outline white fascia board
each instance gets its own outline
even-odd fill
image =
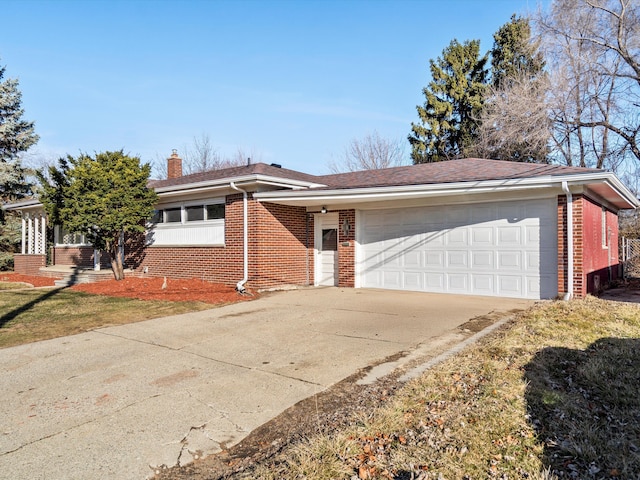
[[[2,205],[2,209],[6,211],[18,210],[22,210],[37,209],[42,208],[42,204],[39,200],[35,199],[30,199],[23,201]]]
[[[632,208],[640,206],[639,202],[627,188],[611,172],[598,172],[594,173],[512,179],[493,180],[474,182],[462,182],[384,187],[380,187],[310,191],[268,192],[258,193],[253,196],[258,200],[309,206],[333,202],[356,203],[363,201],[373,201],[396,200],[423,197],[423,198],[461,194],[474,194],[529,189],[552,188],[561,188],[562,182],[566,181],[571,185],[584,185],[596,183],[605,183],[611,188]]]
[[[176,192],[182,193],[203,191],[203,190],[229,187],[232,182],[238,185],[244,185],[254,183],[270,183],[287,188],[298,189],[303,188],[303,189],[323,187],[324,185],[310,182],[287,179],[288,178],[277,177],[258,174],[234,177],[230,177],[214,180],[182,184],[163,187],[155,188],[156,193],[161,194]]]

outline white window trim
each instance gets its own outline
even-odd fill
[[[202,206],[203,210],[207,205],[213,205],[217,204],[226,206],[226,202],[225,198],[212,198],[212,199],[188,201],[189,202],[179,202],[161,205],[157,206],[157,210],[163,211],[163,221],[155,224],[155,228],[180,228],[192,226],[199,226],[208,225],[217,226],[224,225],[225,218],[217,219],[209,219],[194,221],[187,221],[187,215],[186,208],[193,206]],[[181,208],[181,222],[166,222],[164,218],[164,211],[173,208]]]

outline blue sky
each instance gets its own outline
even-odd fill
[[[205,133],[223,156],[241,149],[257,160],[316,174],[328,173],[328,162],[339,158],[349,141],[377,130],[382,137],[404,140],[417,116],[415,106],[424,102],[422,89],[429,81],[429,59],[438,57],[451,40],[480,39],[483,52],[491,48],[493,33],[515,13],[522,14],[537,8],[536,0],[314,1],[91,1],[62,1],[0,0],[2,31],[0,42],[0,64],[6,66],[5,76],[19,79],[26,119],[35,121],[40,141],[30,152],[32,159],[55,160],[59,155],[122,149],[148,163],[168,156],[173,148],[181,149]]]

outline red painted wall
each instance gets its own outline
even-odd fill
[[[582,284],[583,294],[590,293],[596,293],[607,284],[618,278],[618,221],[617,214],[609,210],[605,210],[605,238],[603,242],[602,221],[602,206],[584,195],[581,200],[583,221]]]
[[[585,195],[575,194],[573,198],[573,250],[574,256],[573,295],[577,298],[582,298],[588,294],[594,294],[608,283],[618,278],[619,269],[618,264],[618,214],[607,209],[606,214],[607,248],[603,248],[602,239],[602,206]],[[562,194],[558,199],[558,290],[560,297],[566,292],[567,286],[568,257],[567,250],[566,197]]]

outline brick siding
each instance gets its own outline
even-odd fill
[[[93,268],[94,264],[94,248],[91,246],[55,246],[53,249],[53,265],[74,265],[89,268]],[[103,252],[100,257],[100,266],[106,268],[110,268],[110,258],[108,254]]]
[[[339,211],[338,234],[338,263],[339,267],[338,286],[343,287],[355,287],[355,225],[355,210],[343,210]],[[349,226],[349,230],[347,234],[344,233],[345,221]]]
[[[306,208],[256,202],[249,196],[248,203],[248,278],[247,287],[259,289],[286,284],[307,285],[307,268],[311,269],[308,260],[307,235]],[[134,270],[136,275],[163,276],[178,278],[197,278],[235,286],[243,277],[243,194],[227,195],[225,218],[225,246],[150,246],[142,249],[143,238],[139,237],[129,239],[125,264]]]
[[[40,275],[40,268],[46,266],[46,255],[42,254],[20,254],[16,253],[14,256],[14,272],[25,275]]]

